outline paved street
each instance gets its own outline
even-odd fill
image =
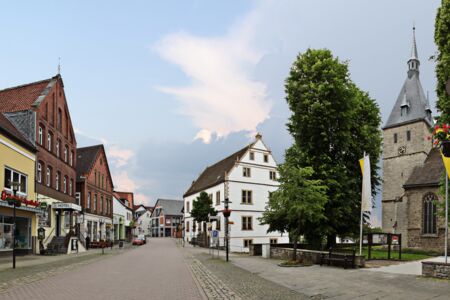
[[[11,289],[6,294],[0,294],[0,299],[56,299],[150,299],[202,299],[202,296],[181,251],[176,247],[173,239],[154,239],[145,245],[133,250],[85,265],[45,279]]]

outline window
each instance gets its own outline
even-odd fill
[[[102,181],[101,180],[102,188],[104,188],[104,176],[102,173],[101,177]]]
[[[217,216],[216,225],[216,230],[220,230],[219,231],[221,230],[221,220],[220,216]]]
[[[59,171],[58,171],[55,176],[55,189],[58,190],[59,190],[60,186],[60,176],[61,176]]]
[[[269,158],[268,154],[264,154],[264,162],[267,163],[269,162]]]
[[[424,196],[423,203],[423,234],[436,234],[437,232],[437,228],[436,223],[437,219],[436,214],[436,203],[437,199],[436,195],[432,194],[433,193],[429,193]]]
[[[254,152],[250,152],[249,155],[249,159],[253,161],[255,156],[254,157]]]
[[[47,167],[46,176],[46,184],[49,188],[51,185],[51,168],[49,167]]]
[[[39,144],[42,145],[43,145],[43,129],[40,125],[39,127]]]
[[[407,139],[407,141],[410,141],[411,139],[411,132],[409,129],[406,133]]]
[[[42,164],[39,162],[38,161],[37,168],[37,180],[40,184],[42,181]]]
[[[220,191],[217,191],[216,194],[216,205],[220,205],[220,200],[221,202],[220,195]]]
[[[27,177],[26,175],[9,168],[5,168],[4,175],[4,188],[7,189],[12,192],[12,187],[11,183],[14,182],[19,183],[19,187],[18,192],[19,193],[26,195],[27,193]]]
[[[58,139],[56,143],[56,154],[59,159],[60,157],[60,145],[61,141]]]
[[[73,166],[73,155],[74,157],[73,152],[72,150],[70,153],[70,161],[69,159],[70,166]]]
[[[69,184],[69,195],[72,196],[73,192],[73,179],[70,179]]]
[[[251,244],[252,246],[252,239],[245,239],[244,238],[243,243],[244,248],[249,248],[250,246]]]
[[[94,173],[94,177],[95,185],[97,185],[97,172],[95,169]]]
[[[270,171],[270,180],[276,180],[276,172],[274,171]]]
[[[250,190],[242,190],[242,202],[240,203],[245,204],[252,204],[252,191]]]
[[[68,147],[66,144],[64,151],[64,160],[67,164],[68,158]]]
[[[68,177],[64,176],[63,185],[63,192],[66,193],[67,193],[67,178]]]
[[[186,232],[189,232],[190,230],[190,225],[189,221],[186,221]]]
[[[242,216],[242,228],[240,229],[245,230],[252,230],[252,216]]]
[[[99,212],[102,212],[103,208],[103,195],[102,197],[101,195],[100,200]]]
[[[91,194],[89,191],[87,197],[87,201],[86,205],[89,210],[91,207]]]
[[[62,126],[62,113],[61,109],[58,109],[57,120],[57,126],[58,130],[60,130],[61,132]]]
[[[52,134],[49,132],[48,131],[47,138],[47,149],[48,151],[52,151]]]
[[[70,213],[69,211],[65,211],[64,214],[64,227],[66,228],[70,228],[71,222],[71,218]]]
[[[246,167],[243,167],[243,177],[251,177],[251,172],[250,168]]]
[[[277,244],[278,239],[276,238],[270,238],[270,244]]]
[[[190,211],[190,202],[186,202],[186,212],[189,213]]]
[[[76,194],[75,192],[76,203],[77,205],[81,205],[81,193],[77,192]]]
[[[397,133],[394,133],[394,143],[397,143],[398,139],[398,137]]]
[[[95,194],[94,197],[93,210],[95,211],[97,208],[97,194]]]

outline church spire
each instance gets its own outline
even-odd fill
[[[411,55],[409,60],[408,61],[408,67],[410,71],[419,71],[419,68],[420,62],[418,58],[418,54],[416,42],[415,33],[415,26],[413,26],[413,38],[411,51]]]

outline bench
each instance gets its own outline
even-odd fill
[[[353,268],[355,268],[355,250],[351,249],[336,249],[330,248],[328,252],[329,253],[322,253],[320,263],[321,267],[325,262],[329,267],[332,263],[343,264],[345,270],[349,265]]]

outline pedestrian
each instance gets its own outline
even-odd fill
[[[85,238],[86,242],[86,250],[89,250],[90,246],[90,236],[88,236]]]

